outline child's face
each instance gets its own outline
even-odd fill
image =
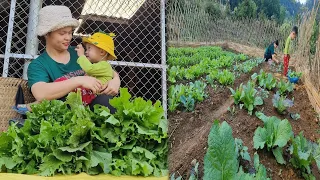
[[[292,40],[296,38],[296,33],[294,32],[291,33],[291,38]]]
[[[104,57],[105,55],[106,57],[106,52],[103,50],[91,44],[87,43],[85,44],[86,48],[85,54],[88,59],[93,63],[95,63],[101,61]]]

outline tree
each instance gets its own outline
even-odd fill
[[[231,16],[232,13],[231,12],[230,4],[227,2],[225,10],[225,15],[226,17]]]
[[[256,18],[257,16],[256,11],[257,13],[257,7],[254,1],[252,0],[243,0],[239,6],[235,9],[235,13],[236,17],[241,18]]]
[[[282,6],[280,8],[280,13],[278,21],[279,24],[282,24],[284,22],[286,15],[286,8]]]
[[[280,0],[266,0],[262,1],[262,6],[261,8],[265,13],[268,18],[271,18],[271,16],[274,16],[279,19],[280,15]]]
[[[233,11],[235,8],[236,7],[244,0],[231,0],[229,1],[230,7],[230,9]]]
[[[211,1],[207,2],[205,9],[205,12],[209,14],[211,17],[215,19],[216,18],[220,18],[222,16],[222,12],[219,4],[218,4],[214,2]]]
[[[306,8],[307,6],[310,11],[313,7],[314,5],[314,0],[308,0],[306,2]],[[316,1],[315,4],[317,5],[319,2],[319,0],[315,0]]]
[[[290,14],[291,16],[295,16],[300,13],[300,8],[303,6],[299,1],[295,0],[280,0],[280,4],[283,5]]]

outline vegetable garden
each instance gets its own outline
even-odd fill
[[[320,159],[319,132],[318,117],[310,104],[307,93],[301,81],[294,84],[292,80],[299,78],[302,74],[291,68],[288,80],[278,75],[282,70],[281,65],[269,65],[260,58],[255,58],[217,47],[181,48],[169,47],[168,52],[168,70],[169,88],[168,92],[169,104],[169,165],[171,179],[275,179],[319,179]]]

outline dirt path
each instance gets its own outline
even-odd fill
[[[169,141],[170,145],[169,160],[170,172],[174,172],[178,174],[184,175],[188,174],[191,166],[191,162],[193,159],[202,162],[206,151],[207,143],[207,138],[213,121],[218,119],[226,113],[228,108],[233,104],[233,99],[230,97],[231,93],[228,88],[222,88],[215,90],[208,86],[208,98],[200,104],[197,104],[194,112],[181,112],[169,113],[169,132],[170,136]],[[263,65],[254,68],[252,72],[248,74],[243,74],[237,78],[232,88],[236,88],[243,82],[247,81],[254,72],[259,72]],[[202,168],[204,167],[200,163],[199,172],[203,174]]]
[[[180,142],[178,146],[180,148],[176,151],[172,151],[169,161],[170,167],[171,165],[170,169],[175,169],[179,173],[180,170],[182,170],[181,174],[182,173],[189,167],[191,162],[194,158],[199,159],[204,157],[194,157],[195,153],[198,154],[202,154],[205,152],[205,148],[202,148],[207,146],[207,139],[210,129],[212,126],[213,120],[217,119],[225,113],[227,112],[228,107],[230,107],[233,103],[233,98],[229,98],[223,105],[221,105],[219,109],[208,114],[203,120],[207,122],[202,126],[192,131],[194,132],[185,132],[188,133],[192,133],[193,135],[190,139],[186,139],[185,142]],[[177,127],[179,126],[178,124]]]

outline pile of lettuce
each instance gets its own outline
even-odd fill
[[[146,101],[141,98],[132,98],[125,87],[120,90],[120,96],[110,100],[110,104],[117,109],[115,114],[111,115],[108,108],[102,106],[96,105],[93,111],[82,105],[80,93],[70,93],[66,102],[56,100],[44,102],[32,106],[33,112],[28,114],[24,126],[20,129],[14,124],[10,126],[6,132],[1,133],[0,138],[0,164],[2,172],[32,174],[38,174],[44,176],[51,176],[58,173],[67,174],[85,172],[92,175],[103,173],[109,173],[117,176],[124,175],[163,176],[167,175],[167,156],[168,148],[167,143],[168,139],[167,132],[167,120],[164,115],[164,111],[159,100],[154,104],[150,101]]]

